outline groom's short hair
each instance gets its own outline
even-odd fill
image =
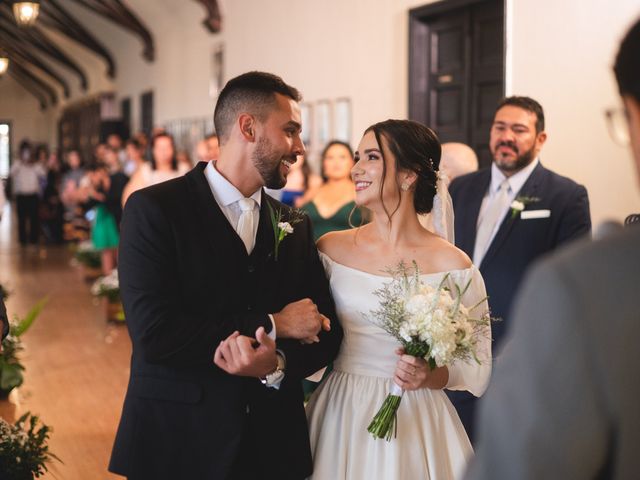
[[[254,115],[261,121],[265,120],[270,110],[276,103],[275,93],[279,93],[296,101],[301,101],[301,96],[297,89],[285,83],[279,76],[265,72],[253,71],[241,75],[229,80],[219,95],[214,112],[214,125],[221,145],[228,139],[232,126],[239,114],[246,113]]]
[[[640,18],[630,29],[622,41],[615,61],[614,70],[621,95],[627,95],[640,102]]]

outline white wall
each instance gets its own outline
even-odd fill
[[[65,0],[65,5],[106,44],[116,58],[118,75],[113,83],[94,81],[94,88],[114,88],[119,97],[131,96],[134,130],[139,127],[139,95],[150,88],[155,92],[155,122],[160,124],[173,119],[212,116],[214,101],[208,94],[212,54],[218,43],[225,45],[225,79],[254,68],[273,71],[301,90],[308,102],[347,96],[353,102],[353,143],[357,142],[363,129],[373,122],[392,117],[405,117],[408,109],[408,9],[431,3],[427,0],[325,0],[319,3],[308,0],[220,0],[224,32],[212,36],[200,25],[206,14],[201,5],[191,0],[128,0],[129,4],[150,27],[156,43],[156,61],[150,65],[141,59],[142,45],[138,38],[107,21],[98,18],[73,2]],[[510,23],[508,92],[533,96],[545,106],[549,140],[543,151],[543,162],[553,169],[586,185],[590,193],[594,223],[610,217],[622,219],[626,213],[640,210],[640,197],[628,152],[609,140],[602,110],[618,101],[610,68],[617,42],[632,19],[640,15],[638,0],[508,0]],[[104,67],[94,60],[92,72]],[[91,54],[79,50],[78,57]],[[0,94],[4,99],[4,90],[0,84]]]
[[[608,218],[623,220],[626,214],[640,211],[640,195],[638,179],[633,166],[629,149],[619,146],[612,141],[608,133],[604,113],[605,109],[620,105],[617,89],[611,67],[620,40],[628,28],[640,15],[640,3],[636,0],[529,0],[511,0],[512,18],[511,58],[513,77],[509,93],[530,95],[544,106],[549,138],[542,152],[542,160],[545,165],[586,185],[591,201],[594,226]]]
[[[15,153],[20,142],[24,139],[39,143],[49,143],[55,128],[53,112],[49,111],[42,112],[38,101],[26,90],[9,75],[5,75],[0,80],[0,120],[11,122],[11,135],[12,149]]]

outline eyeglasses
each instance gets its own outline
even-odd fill
[[[610,108],[605,111],[609,133],[614,142],[622,146],[629,146],[630,140],[628,129],[628,121],[629,119],[627,111],[623,108],[619,107],[617,108]]]

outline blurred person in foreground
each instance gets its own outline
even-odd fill
[[[640,229],[630,228],[595,242],[586,240],[563,250],[541,262],[529,273],[517,298],[513,315],[513,328],[480,412],[478,453],[467,475],[467,480],[488,479],[625,479],[638,478],[640,459],[636,449],[640,443],[640,382],[637,370],[640,360],[637,340],[640,336],[640,317],[638,313],[640,258]],[[640,178],[640,22],[638,20],[623,40],[616,58],[614,69],[628,124],[630,144]]]

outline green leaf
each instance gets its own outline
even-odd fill
[[[13,388],[20,386],[23,382],[23,378],[22,371],[25,369],[19,364],[5,364],[0,372],[0,388],[4,390],[10,390]]]
[[[18,337],[25,333],[31,326],[35,320],[39,315],[44,307],[48,302],[49,299],[48,296],[43,298],[28,312],[26,316],[17,323],[18,324],[11,327],[11,334]]]

